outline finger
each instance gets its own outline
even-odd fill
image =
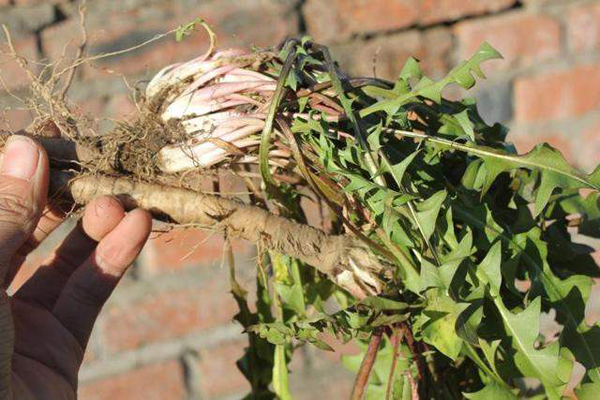
[[[6,273],[11,259],[17,250],[31,234],[38,221],[42,210],[46,202],[49,170],[47,157],[43,149],[32,140],[23,136],[11,136],[7,141],[0,166],[0,287],[4,282]],[[6,395],[5,390],[10,387],[12,354],[14,333],[11,329],[11,315],[10,302],[3,289],[0,293],[0,398]]]
[[[20,247],[12,261],[6,280],[6,286],[8,286],[16,274],[18,269],[29,253],[36,249],[42,241],[46,239],[65,219],[66,213],[52,204],[48,204],[44,209],[42,216],[33,233],[24,244]],[[41,136],[53,138],[61,136],[60,131],[56,124],[51,119],[47,119],[38,126],[35,131]],[[26,135],[25,131],[21,130],[15,134]]]
[[[58,373],[75,388],[77,384],[77,374],[84,354],[84,350],[71,334],[65,331],[60,322],[50,312],[35,305],[14,299],[12,306],[14,321],[15,343],[14,345],[15,353],[43,365]],[[48,392],[40,390],[39,394],[44,393],[44,399],[64,399],[73,397],[50,397]],[[29,384],[32,371],[24,371]],[[46,385],[48,389],[48,376],[46,375]],[[13,356],[13,369],[15,360]],[[40,333],[44,336],[39,337]]]
[[[49,165],[47,157],[43,149],[31,139],[21,135],[13,135],[8,139],[0,168],[0,283],[4,283],[5,278],[10,261],[32,233],[39,220],[47,198]]]
[[[127,269],[139,254],[150,233],[152,221],[149,213],[140,209],[136,209],[128,214],[105,238],[101,240],[96,249],[88,259],[70,277],[59,297],[53,309],[53,314],[76,338],[85,347],[95,321],[102,307]]]
[[[122,205],[115,197],[104,196],[96,199],[88,204],[80,221],[63,242],[24,285],[16,292],[15,297],[24,300],[34,301],[49,309],[51,309],[70,276],[91,254],[101,240],[116,227],[125,216],[125,212]]]

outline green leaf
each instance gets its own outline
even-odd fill
[[[471,121],[468,114],[468,110],[466,109],[458,114],[454,114],[454,118],[458,121],[464,133],[468,136],[471,141],[475,141],[475,136],[474,125]]]
[[[419,62],[413,57],[409,57],[405,63],[398,78],[405,80],[412,79],[420,79],[423,75]]]
[[[485,41],[479,48],[469,61],[466,61],[460,64],[451,71],[448,75],[452,81],[456,83],[465,89],[469,89],[475,85],[475,78],[473,77],[473,73],[481,78],[485,78],[480,66],[484,61],[495,59],[500,59],[502,58],[501,54]]]
[[[278,294],[285,305],[299,315],[304,315],[306,308],[304,292],[302,286],[300,271],[300,262],[296,260],[271,252],[272,262],[275,274],[275,280],[273,285]]]
[[[383,162],[382,165],[383,171],[388,172],[393,175],[394,181],[401,185],[403,177],[407,168],[414,159],[419,152],[420,151],[416,151],[406,157],[400,162],[392,166],[387,159],[387,157],[382,158]]]
[[[487,161],[493,160],[494,167],[489,170],[497,176],[497,171],[507,171],[516,168],[526,168],[535,171],[541,172],[541,182],[536,192],[535,201],[535,211],[534,216],[542,212],[555,188],[568,189],[582,188],[586,187],[600,190],[600,180],[596,180],[590,175],[587,176],[581,172],[570,166],[561,153],[547,144],[542,144],[537,146],[528,153],[520,156],[503,153],[499,151],[494,151],[487,155],[482,155],[482,158]]]
[[[382,100],[371,106],[362,109],[360,113],[360,117],[365,117],[375,112],[382,111],[395,113],[399,108],[410,100],[418,96],[422,96],[439,104],[441,101],[441,92],[449,84],[455,83],[466,89],[470,88],[475,84],[475,80],[472,75],[474,73],[482,78],[484,76],[480,68],[481,63],[487,60],[502,58],[500,54],[488,44],[484,43],[471,58],[471,59],[460,64],[451,71],[446,77],[439,81],[435,82],[429,78],[423,76],[412,92],[400,95],[394,99]]]
[[[477,275],[483,282],[488,284],[490,289],[490,294],[494,297],[499,296],[502,279],[501,270],[501,242],[497,241],[492,247],[484,259],[477,268]]]
[[[273,389],[278,398],[284,400],[291,400],[292,396],[289,387],[289,377],[286,358],[286,352],[285,345],[278,345],[275,350],[273,372]]]
[[[561,341],[573,354],[576,360],[582,364],[586,369],[586,378],[600,385],[600,325],[597,324],[590,327],[585,326],[578,331],[572,327],[566,327],[561,337]]]
[[[582,219],[578,229],[579,234],[600,238],[600,192],[591,193],[584,198],[576,194],[562,196],[557,200],[566,213],[573,214],[580,214]]]
[[[419,137],[436,146],[443,146],[455,150],[459,150],[483,158],[487,173],[485,192],[500,173],[520,168],[541,172],[542,178],[535,197],[535,215],[539,214],[546,205],[552,193],[555,188],[568,189],[591,188],[600,191],[600,174],[596,173],[587,175],[570,166],[559,151],[546,144],[539,145],[529,152],[523,155],[519,155],[503,150],[477,145],[473,143],[461,144],[447,140],[417,133],[401,131],[394,131],[402,135]]]
[[[538,378],[544,386],[547,396],[551,399],[559,399],[562,392],[567,382],[562,381],[556,373],[559,366],[559,350],[558,343],[539,349],[535,349],[535,342],[540,332],[539,327],[541,304],[541,298],[537,297],[526,309],[519,313],[514,314],[505,307],[502,300],[497,297],[494,301],[502,317],[508,333],[512,338],[512,346],[516,350],[515,363],[524,376]]]
[[[479,341],[477,331],[483,317],[483,312],[482,301],[477,301],[468,305],[459,315],[457,319],[456,328],[457,335],[466,342],[475,345],[477,345]]]
[[[443,280],[438,267],[428,261],[424,259],[421,261],[420,282],[420,291],[424,291],[430,288],[441,288],[447,290],[448,287]]]
[[[427,293],[428,302],[423,312],[423,316],[419,324],[424,341],[434,346],[445,355],[454,360],[459,356],[464,341],[458,336],[456,329],[457,321],[459,316],[469,305],[465,303],[457,303],[449,297],[442,291],[438,289],[430,289]]]
[[[489,342],[479,338],[479,345],[487,361],[496,375],[499,375],[497,370],[496,363],[496,356],[499,347],[501,343],[500,339]]]
[[[489,229],[491,234],[490,240],[494,240],[498,237],[505,241],[511,251],[517,255],[516,262],[521,258],[530,269],[533,276],[533,282],[542,285],[549,298],[555,305],[559,314],[565,321],[565,329],[562,335],[570,338],[565,345],[573,352],[577,354],[576,359],[594,366],[588,369],[588,374],[592,376],[594,381],[600,381],[600,371],[598,367],[600,363],[600,355],[595,344],[598,339],[584,331],[580,332],[583,308],[581,301],[573,303],[571,296],[574,286],[581,287],[582,298],[586,298],[591,282],[588,277],[572,276],[563,281],[555,276],[550,269],[547,260],[547,246],[540,238],[541,233],[538,227],[522,234],[513,236],[498,225],[486,209],[485,218],[472,212],[467,214],[462,209],[455,207],[457,214],[475,227]],[[506,274],[505,270],[510,264],[504,262],[503,273]],[[514,279],[514,274],[507,282]]]
[[[439,86],[430,78],[423,76],[419,82],[416,86],[414,90],[421,96],[431,100],[437,103],[441,103],[441,91]]]
[[[293,72],[291,72],[288,76],[286,81],[285,86],[290,88],[291,90],[296,91],[298,84],[298,79],[297,75]]]
[[[402,311],[406,309],[408,305],[406,303],[393,300],[381,297],[368,297],[359,303],[368,306],[380,311]]]
[[[600,383],[594,382],[585,383],[575,390],[576,395],[578,400],[596,400],[600,391]]]
[[[516,400],[517,398],[514,393],[510,391],[505,387],[493,382],[484,387],[483,389],[477,392],[469,393],[462,393],[467,399],[476,400]]]
[[[441,190],[424,201],[421,202],[416,205],[418,218],[422,228],[423,233],[426,239],[429,239],[435,229],[437,218],[443,204],[447,196],[447,192],[445,190]]]
[[[425,290],[431,287],[436,287],[444,289],[448,294],[451,290],[451,286],[460,264],[472,254],[472,236],[469,230],[459,244],[450,253],[446,254],[442,257],[442,264],[439,268],[424,259],[421,261],[421,290]]]

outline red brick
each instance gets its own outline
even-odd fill
[[[4,92],[5,89],[12,90],[22,87],[29,82],[26,72],[22,69],[12,57],[7,54],[9,50],[5,44],[0,45],[0,77],[4,83],[0,85],[0,93]],[[37,49],[34,35],[31,35],[14,41],[15,50],[18,55],[28,60],[37,60]],[[34,73],[36,72],[34,67]]]
[[[23,109],[17,108],[2,108],[0,102],[0,129],[11,131],[17,131],[21,129],[27,128],[33,120],[32,112]]]
[[[163,363],[159,363],[143,366],[138,369],[84,384],[79,389],[78,398],[82,400],[127,400],[131,399],[158,400],[168,399],[174,400],[187,398],[184,380],[183,370],[179,362],[172,360]]]
[[[538,7],[538,8],[545,5],[555,5],[553,4],[560,5],[566,3],[565,0],[521,0],[521,4],[522,3],[526,6],[531,6],[534,8]]]
[[[106,115],[117,120],[131,120],[133,116],[137,113],[137,109],[130,94],[128,93],[126,94],[119,94],[111,97],[106,105]]]
[[[154,342],[165,341],[230,322],[237,311],[237,307],[229,291],[228,275],[227,271],[224,267],[223,272],[216,275],[204,285],[196,287],[155,293],[150,292],[142,298],[132,301],[125,305],[115,305],[104,311],[105,320],[103,325],[105,329],[103,333],[107,349],[111,352],[134,349]]]
[[[222,234],[205,230],[195,229],[176,229],[163,233],[159,233],[152,236],[150,241],[144,251],[143,258],[144,262],[143,269],[145,274],[155,275],[160,273],[169,272],[177,272],[184,268],[192,266],[220,263],[223,259],[224,240]],[[236,248],[233,250],[243,251],[243,245],[236,242]]]
[[[596,121],[596,122],[584,128],[576,138],[573,138],[573,146],[575,147],[579,165],[583,168],[590,170],[600,164],[600,121]],[[600,257],[600,248],[596,255]],[[600,263],[600,258],[598,260]]]
[[[596,2],[595,3],[574,7],[569,10],[567,22],[567,35],[569,47],[573,51],[577,52],[597,50],[600,46],[600,3]]]
[[[148,77],[152,77],[152,72],[175,62],[190,59],[199,56],[203,50],[207,48],[207,39],[202,35],[193,35],[195,36],[178,43],[170,37],[159,42],[149,44],[145,47],[124,55],[116,57],[109,57],[97,62],[93,62],[93,68],[85,68],[85,79],[92,79],[103,78],[113,75],[121,75],[127,77],[131,77],[137,74],[142,74]]]
[[[377,31],[383,31],[401,28],[414,24],[418,21],[419,13],[419,1],[415,0],[336,0],[330,1],[308,0],[303,7],[304,14],[308,32],[318,41],[330,43],[337,43],[354,35]]]
[[[324,371],[317,371],[312,374],[302,378],[302,381],[296,386],[293,375],[291,383],[294,399],[299,400],[330,399],[347,399],[351,398],[351,391],[353,386],[354,378],[351,374],[343,370],[339,370],[345,367],[339,366],[333,371],[326,370]]]
[[[64,55],[68,58],[73,56],[78,45],[81,39],[81,33],[79,23],[77,19],[70,18],[43,30],[41,36],[45,53],[50,59],[55,60]],[[88,15],[86,23],[86,28],[88,31],[88,47],[93,48],[98,45],[115,39],[127,32],[135,31],[136,26],[135,15],[132,13],[122,13],[119,15],[111,15],[107,18],[102,18],[95,14]]]
[[[451,34],[444,28],[436,28],[425,32],[411,31],[365,41],[352,42],[348,44],[332,47],[333,57],[339,61],[343,69],[354,75],[360,75],[373,76],[375,71],[376,76],[381,78],[394,79],[398,76],[405,62],[409,57],[414,56],[421,60],[422,67],[427,74],[434,77],[438,77],[446,73],[449,68],[447,56],[452,46]]]
[[[201,385],[203,393],[206,398],[215,398],[221,396],[247,392],[250,388],[250,385],[240,370],[236,367],[236,362],[243,356],[248,343],[244,335],[244,339],[231,342],[223,343],[200,352],[200,357],[196,366],[200,373]]]
[[[107,116],[105,110],[106,110],[107,102],[104,96],[97,96],[81,101],[75,101],[75,107],[73,107],[77,112],[85,115],[89,115],[95,118],[98,118],[103,116]]]
[[[576,157],[573,152],[572,145],[573,144],[569,139],[559,133],[551,131],[544,131],[533,133],[525,128],[515,128],[509,133],[508,140],[514,143],[519,153],[522,154],[530,151],[538,144],[544,142],[559,150],[564,155],[566,159],[573,163],[577,161]]]
[[[13,0],[16,6],[21,6],[34,5],[44,3],[52,3],[52,4],[60,2],[62,0]]]
[[[565,118],[582,116],[588,112],[600,109],[600,90],[593,90],[600,87],[600,64],[576,66],[569,70],[554,71],[531,77],[524,77],[516,80],[514,93],[515,109],[515,117],[518,122],[557,120]]]
[[[202,2],[195,8],[191,10],[185,6],[186,2],[182,2],[183,8],[177,10],[179,15],[179,23],[187,23],[192,17],[199,16],[208,22],[218,36],[220,46],[242,46],[255,45],[260,47],[275,46],[287,37],[298,33],[298,21],[293,8],[293,2],[265,0],[220,0],[218,4],[207,2]],[[200,49],[203,49],[206,41],[203,36]]]
[[[0,6],[2,5],[9,4],[13,4],[18,7],[21,6],[29,6],[43,4],[43,3],[50,4],[57,4],[61,2],[64,2],[64,0],[0,0]]]
[[[332,363],[337,363],[340,368],[341,366],[341,357],[346,356],[360,354],[361,351],[358,346],[356,340],[352,340],[344,344],[340,339],[328,334],[323,334],[320,338],[335,350],[333,352],[329,351],[316,350],[317,357],[327,360]]]
[[[218,45],[223,47],[256,45],[262,47],[276,45],[287,37],[298,32],[298,24],[293,15],[285,4],[266,0],[253,0],[241,2],[228,0],[219,2],[219,6],[215,8],[215,3],[202,3],[194,7],[179,9],[172,6],[167,15],[174,13],[179,15],[166,21],[160,18],[148,19],[141,9],[134,9],[123,11],[116,9],[90,16],[88,23],[90,50],[94,53],[106,53],[135,46],[159,34],[191,21],[196,16],[200,16],[207,21],[218,36]],[[96,68],[86,69],[88,78],[115,73],[129,75],[154,71],[173,62],[190,59],[199,55],[207,48],[208,42],[206,33],[200,28],[196,33],[189,36],[182,42],[176,42],[173,35],[132,52],[93,62]],[[54,59],[62,53],[65,43],[71,43],[68,54],[72,54],[79,40],[79,28],[75,20],[68,20],[44,30],[42,35],[44,46],[48,55]]]
[[[13,38],[31,34],[40,30],[54,22],[56,15],[55,9],[51,3],[42,1],[37,4],[25,5],[17,7],[11,7],[4,9],[0,15],[0,21],[6,25]]]
[[[470,57],[484,41],[488,42],[503,55],[504,60],[487,61],[484,65],[484,69],[488,71],[496,69],[508,68],[512,66],[529,64],[535,61],[555,57],[559,54],[561,44],[559,23],[551,17],[535,15],[520,12],[488,18],[465,21],[456,25],[455,32],[459,44],[458,59],[462,60]]]
[[[420,21],[421,24],[429,24],[438,22],[455,20],[467,16],[478,15],[486,13],[493,13],[510,7],[517,2],[514,0],[463,0],[459,1],[453,0],[423,0],[419,2],[421,16]]]
[[[445,21],[452,21],[463,17],[497,11],[508,8],[514,4],[516,0],[464,0],[460,1],[450,0],[336,0],[332,1],[308,0],[303,7],[303,11],[308,31],[316,40],[328,43],[339,43],[357,34],[364,34],[374,32],[383,32],[408,27],[412,25],[427,25]]]

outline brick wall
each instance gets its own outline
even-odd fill
[[[571,161],[584,169],[600,162],[600,0],[287,0],[121,0],[93,0],[88,6],[91,53],[106,53],[128,48],[198,16],[211,22],[223,46],[276,44],[288,36],[306,33],[331,46],[335,56],[350,73],[393,78],[409,55],[418,56],[429,74],[437,78],[471,53],[485,39],[503,53],[506,60],[490,62],[484,68],[490,77],[475,90],[485,119],[507,123],[513,130],[509,137],[524,152],[540,141],[547,141],[562,150]],[[157,234],[104,310],[93,335],[81,375],[81,399],[225,399],[241,397],[247,387],[234,365],[246,344],[238,326],[230,322],[236,310],[228,291],[228,273],[221,261],[222,238],[198,231]],[[101,61],[79,72],[72,96],[83,108],[104,119],[100,126],[109,127],[111,118],[122,118],[135,111],[123,78],[132,84],[149,79],[162,65],[190,58],[205,49],[207,39],[199,33],[180,44],[164,39],[134,52]],[[0,22],[8,25],[19,53],[33,60],[72,54],[78,40],[77,5],[72,1],[0,0]],[[292,369],[293,390],[299,398],[346,398],[352,377],[339,366],[339,354],[333,355],[306,348],[299,352]],[[0,55],[0,75],[11,95],[0,91],[0,121],[15,128],[24,126],[30,117],[20,108],[14,96],[24,96],[25,75],[12,63]],[[243,281],[250,285],[253,272],[253,248],[246,243],[235,243],[236,255]],[[341,353],[355,350],[338,346]]]

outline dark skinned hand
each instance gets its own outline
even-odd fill
[[[139,254],[148,237],[151,227],[151,216],[140,208],[126,213],[117,199],[110,197],[97,198],[86,207],[83,217],[62,243],[12,297],[5,290],[11,283],[28,253],[37,247],[63,220],[60,214],[47,208],[47,199],[49,168],[48,159],[43,149],[30,138],[15,135],[10,137],[0,163],[0,282],[4,286],[0,292],[0,399],[76,399],[78,373],[89,337],[99,312],[124,273]]]

